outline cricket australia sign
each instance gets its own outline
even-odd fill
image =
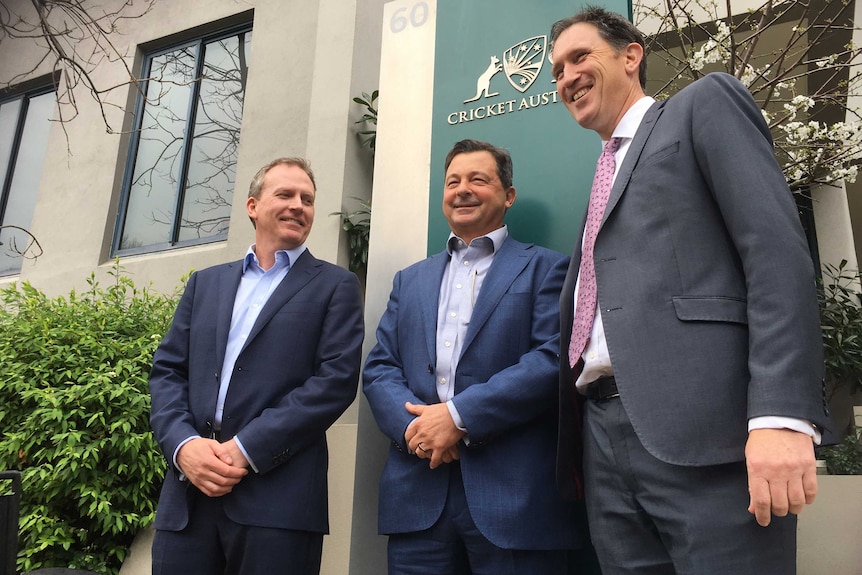
[[[546,59],[550,61],[547,36],[543,35],[524,39],[501,52],[502,60],[495,54],[490,56],[487,66],[479,75],[475,84],[475,92],[473,96],[463,101],[464,108],[450,113],[447,117],[447,124],[454,125],[527,110],[557,102],[558,98],[555,90],[535,90],[528,92],[538,81]],[[503,100],[485,101],[502,95],[498,90],[509,91],[514,98]],[[513,94],[501,80],[492,82],[501,70],[511,88],[517,92]]]

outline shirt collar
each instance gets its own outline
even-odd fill
[[[299,257],[306,249],[305,243],[296,248],[288,250],[279,250],[275,252],[275,263],[274,268],[279,268],[283,266],[289,266],[296,262]],[[250,265],[254,264],[260,267],[259,261],[255,251],[255,244],[252,244],[248,249],[243,260],[243,273],[245,273]]]
[[[649,109],[655,101],[653,97],[644,96],[632,105],[615,128],[613,132],[613,137],[628,139],[633,138],[643,119]]]
[[[485,237],[490,240],[492,244],[492,253],[496,253],[502,246],[508,236],[507,226],[503,225],[502,227],[478,238],[476,238],[472,241],[480,240]],[[450,233],[446,245],[446,251],[450,256],[457,250],[458,242],[463,242],[463,240],[451,232]]]

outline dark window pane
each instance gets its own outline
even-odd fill
[[[6,176],[9,170],[18,118],[22,102],[22,98],[0,104],[0,198],[2,198],[2,187],[4,184]]]
[[[124,249],[170,242],[179,179],[181,174],[184,131],[186,126],[195,68],[195,53],[193,48],[186,48],[153,58],[140,131],[138,147],[120,248]]]
[[[185,240],[226,235],[228,230],[242,115],[245,78],[247,71],[247,42],[244,37],[248,34],[232,37],[208,44],[205,48],[204,65],[197,107],[179,237],[180,241]]]
[[[16,159],[10,187],[8,191],[2,224],[8,226],[16,226],[26,229],[30,228],[45,156],[55,102],[55,92],[45,94],[30,98]],[[0,233],[0,274],[16,273],[21,267],[21,252],[26,253],[32,237],[22,231],[11,229],[3,229]]]

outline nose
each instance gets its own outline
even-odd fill
[[[472,195],[472,191],[470,187],[470,181],[467,177],[458,182],[458,184],[455,189],[455,194],[459,197],[467,196],[468,195]]]
[[[565,63],[562,67],[560,76],[557,80],[557,86],[558,90],[569,87],[573,84],[577,77],[575,66],[570,63]]]
[[[302,206],[302,202],[301,198],[297,195],[296,195],[289,198],[287,204],[289,209],[293,211],[301,210]]]

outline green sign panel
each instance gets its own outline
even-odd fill
[[[505,218],[515,239],[539,244],[569,254],[578,234],[587,202],[596,160],[600,152],[600,139],[595,133],[579,127],[559,100],[551,72],[549,30],[554,21],[573,15],[581,7],[581,3],[515,1],[511,0],[438,0],[437,8],[428,246],[429,254],[442,250],[449,230],[441,211],[445,155],[455,142],[467,138],[484,140],[509,150],[513,159],[517,200]],[[610,0],[596,3],[620,13],[631,14],[628,0]]]

